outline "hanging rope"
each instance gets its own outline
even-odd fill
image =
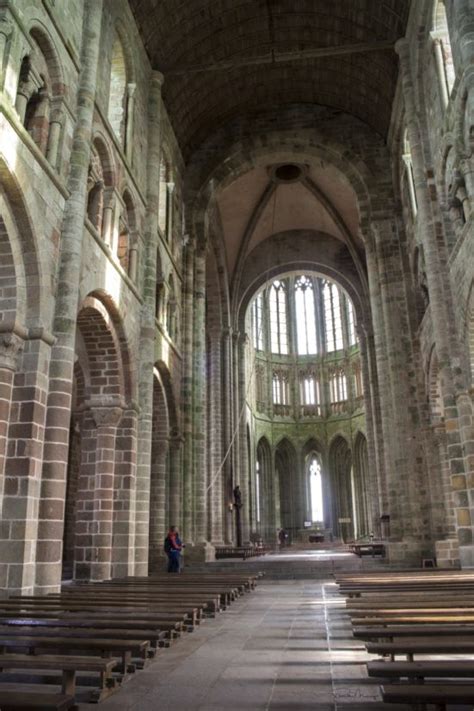
[[[213,487],[217,479],[220,475],[229,456],[232,450],[235,440],[238,435],[240,427],[240,423],[244,415],[246,409],[248,396],[251,386],[256,364],[256,357],[253,361],[242,406],[229,444],[224,456],[215,473],[206,489],[206,494]],[[274,230],[276,207],[276,198],[278,186],[277,184],[274,190],[271,230],[272,235]],[[257,336],[257,343],[259,342],[262,332],[264,322],[264,318],[262,317]],[[265,283],[269,280],[270,271],[271,267],[270,262],[270,255],[268,258]]]

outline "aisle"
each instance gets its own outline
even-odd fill
[[[347,620],[342,612],[341,602],[332,585],[302,581],[261,583],[255,592],[244,597],[216,619],[204,621],[201,627],[168,650],[164,650],[153,664],[138,674],[117,693],[99,706],[104,711],[249,711],[271,710],[306,711],[376,711],[406,708],[401,706],[385,706],[379,702],[378,684],[366,678],[364,662],[366,655],[361,644],[351,639]],[[85,711],[97,707],[81,704],[78,709]]]

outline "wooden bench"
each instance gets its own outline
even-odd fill
[[[116,686],[116,681],[112,676],[113,669],[121,662],[117,659],[86,656],[42,655],[2,654],[0,658],[0,672],[6,669],[43,671],[45,670],[60,671],[62,675],[62,694],[74,697],[76,690],[76,673],[81,672],[94,672],[99,674],[98,688],[94,696],[95,701],[103,700]],[[75,640],[70,640],[72,646]]]
[[[383,685],[381,688],[382,697],[385,702],[392,703],[413,703],[434,704],[437,711],[445,711],[448,704],[472,704],[474,701],[474,684],[405,684]]]
[[[474,661],[450,660],[442,661],[389,662],[381,661],[372,661],[367,664],[367,668],[368,676],[386,678],[392,677],[401,678],[417,678],[417,679],[446,677],[451,678],[474,678]]]
[[[144,665],[149,658],[149,642],[145,640],[132,640],[85,638],[76,638],[72,640],[70,636],[59,636],[55,637],[41,636],[22,636],[12,635],[8,634],[0,634],[0,648],[27,649],[29,653],[44,649],[58,649],[69,652],[71,648],[97,652],[102,656],[119,655],[122,660],[122,670],[124,674],[135,670],[135,666],[131,664],[132,654],[138,657]]]
[[[366,646],[368,653],[373,654],[389,655],[393,660],[396,655],[401,655],[406,657],[409,662],[413,660],[415,654],[441,654],[445,655],[456,654],[474,654],[474,637],[467,639],[452,638],[448,637],[444,639],[434,639],[430,637],[413,637],[403,641],[399,640],[391,642],[385,641],[370,642]]]
[[[353,631],[353,637],[360,640],[383,639],[393,639],[399,637],[430,636],[441,637],[449,636],[464,637],[474,637],[474,625],[436,625],[407,625],[401,626],[391,625],[384,627],[356,627]]]
[[[59,694],[0,690],[0,707],[1,711],[31,711],[34,709],[41,711],[66,711],[73,708],[75,704],[73,697]]]

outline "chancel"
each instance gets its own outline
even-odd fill
[[[423,604],[431,625],[435,602],[450,587],[462,624],[469,624],[474,562],[474,233],[474,0],[0,0],[0,649],[0,708],[67,708],[90,698],[80,676],[88,673],[98,683],[93,700],[115,708],[148,708],[138,672],[154,657],[156,694],[174,709],[230,709],[224,695],[227,681],[235,708],[341,708],[353,698],[380,705],[383,696],[363,672],[348,695],[337,679],[298,690],[286,682],[281,658],[267,679],[255,651],[273,649],[267,626],[279,624],[288,664],[302,659],[304,643],[290,638],[308,611],[329,646],[340,598],[330,575],[337,571],[341,593],[368,598],[348,604],[353,627],[363,603],[380,596],[379,628],[386,624],[398,593],[412,612]],[[60,673],[60,688],[25,700],[15,685],[15,663],[33,680],[31,652],[37,653],[37,687],[49,672]],[[186,673],[195,680],[200,657],[184,633],[190,629],[220,666],[209,664],[200,684],[182,684]],[[167,655],[176,654],[176,683],[167,683]],[[250,658],[261,683],[252,687],[243,671]],[[179,638],[185,659],[168,647]],[[428,684],[415,698],[428,705]],[[231,604],[242,613],[238,616],[222,614]],[[171,547],[175,553],[171,574],[166,573]],[[227,641],[218,655],[218,629]],[[176,545],[163,548],[169,530]],[[395,630],[391,645],[405,644]]]

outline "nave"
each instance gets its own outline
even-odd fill
[[[412,707],[382,703],[377,679],[368,679],[364,666],[368,656],[362,643],[353,640],[349,617],[343,612],[344,602],[339,595],[333,580],[273,580],[264,578],[252,593],[236,601],[229,610],[212,620],[208,620],[179,643],[173,646],[99,707],[105,711],[148,711],[152,708],[161,711],[316,711],[388,711],[392,708],[401,711]],[[79,711],[92,711],[94,705],[80,704]]]

